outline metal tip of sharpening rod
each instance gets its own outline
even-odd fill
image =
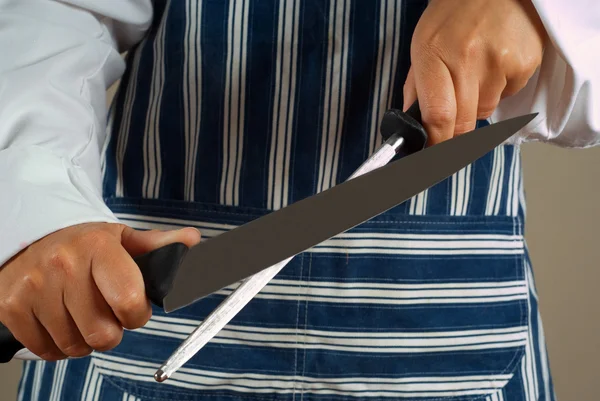
[[[154,375],[155,380],[160,383],[160,382],[164,382],[168,377],[168,376],[162,369],[158,369]]]

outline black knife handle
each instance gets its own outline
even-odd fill
[[[162,308],[164,299],[171,287],[180,265],[189,248],[184,243],[173,243],[157,249],[142,255],[137,256],[133,259],[140,268],[144,281],[146,294],[148,298],[153,304]]]
[[[12,360],[14,356],[17,352],[25,347],[18,341],[14,337],[10,331],[0,322],[0,363],[6,363]]]
[[[173,243],[144,254],[135,257],[134,260],[140,269],[144,280],[146,294],[149,300],[157,306],[163,307],[163,300],[168,293],[182,260],[189,248],[184,243]],[[14,337],[7,327],[0,322],[0,363],[6,363],[12,360],[17,352],[25,347]]]
[[[402,146],[403,153],[407,154],[411,154],[423,149],[427,145],[428,136],[422,124],[421,113],[418,101],[415,101],[406,112],[400,110],[394,109],[387,110],[381,121],[380,132],[384,140],[389,139],[392,135],[397,134],[405,140]]]

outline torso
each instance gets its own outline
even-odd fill
[[[152,374],[186,336],[232,289],[223,290],[168,316],[157,308],[147,327],[127,333],[120,347],[87,360],[62,362],[66,367],[81,364],[81,373],[68,372],[86,399],[158,399],[183,400],[217,399],[288,400],[396,399],[443,400],[532,400],[550,390],[538,327],[537,310],[523,236],[523,193],[518,148],[503,145],[455,175],[367,223],[297,256],[231,323],[172,378],[163,384],[153,383]],[[122,221],[137,228],[167,228],[195,225],[206,239],[344,181],[381,142],[378,123],[387,108],[402,108],[402,88],[409,66],[410,36],[427,1],[282,0],[156,1],[156,20],[148,37],[128,57],[128,67],[111,112],[109,142],[104,152],[104,199]]]

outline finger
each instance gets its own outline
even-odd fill
[[[501,99],[511,96],[515,95],[517,93],[527,85],[529,78],[521,76],[520,77],[516,77],[512,79],[507,80],[506,85],[501,95]]]
[[[414,74],[411,66],[407,75],[407,78],[404,85],[403,92],[403,111],[406,112],[410,107],[417,99],[417,93],[415,85]]]
[[[128,253],[133,257],[173,243],[180,242],[189,247],[195,245],[200,241],[201,237],[200,231],[192,227],[188,227],[178,230],[161,231],[157,230],[144,231],[142,230],[136,230],[130,227],[125,227],[121,235],[121,243]]]
[[[503,77],[495,76],[490,76],[479,84],[479,99],[477,115],[477,119],[487,119],[492,115],[501,100],[502,94],[506,86],[506,79]]]
[[[62,293],[59,293],[51,299],[39,299],[45,305],[53,305],[53,308],[47,308],[42,311],[38,310],[34,310],[36,316],[39,321],[45,328],[58,348],[60,349],[63,354],[72,357],[82,357],[90,354],[93,350],[85,341],[63,302]]]
[[[453,137],[455,123],[457,110],[454,85],[450,71],[441,59],[425,50],[424,52],[418,53],[413,64],[414,70],[415,84],[421,112],[423,125],[428,133],[428,141],[430,146],[449,139]]]
[[[58,360],[66,358],[56,345],[48,332],[35,316],[32,305],[32,297],[43,292],[45,281],[42,275],[28,270],[27,265],[16,262],[6,266],[2,273],[2,283],[0,290],[0,317],[2,322],[11,332],[16,339],[33,353],[46,360]]]
[[[474,130],[476,125],[478,109],[479,95],[479,85],[475,78],[466,74],[458,75],[457,73],[454,79],[455,84],[456,102],[457,111],[454,132],[454,136],[462,134]]]
[[[55,343],[51,336],[42,324],[37,319],[32,312],[19,311],[11,313],[3,313],[2,322],[10,331],[15,339],[25,346],[29,351],[43,359],[49,361],[55,361],[67,358],[61,351]]]
[[[122,341],[123,330],[121,325],[117,318],[97,287],[91,276],[89,276],[89,271],[73,280],[65,287],[64,303],[75,324],[86,344],[96,351],[107,351],[117,346]]]
[[[152,313],[150,304],[145,292],[143,277],[139,268],[128,253],[119,243],[96,252],[92,261],[92,273],[93,279],[102,296],[124,328],[135,329],[144,326],[150,318]]]

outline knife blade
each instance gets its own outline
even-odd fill
[[[387,211],[446,178],[480,158],[504,142],[531,121],[536,115],[527,115],[496,123],[469,132],[402,158],[385,166],[280,209],[190,248],[183,259],[169,292],[164,299],[164,308],[167,313],[178,310],[216,291],[245,279],[285,259],[298,254]]]

